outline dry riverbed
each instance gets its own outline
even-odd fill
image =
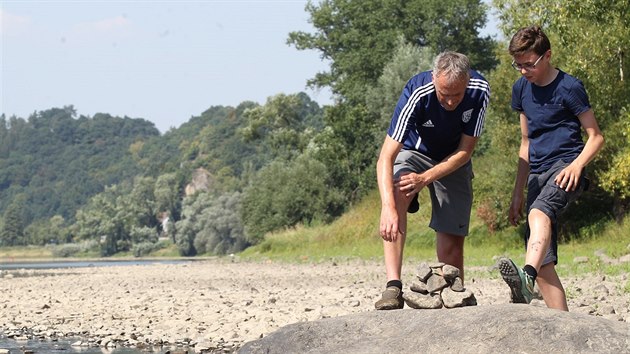
[[[329,262],[314,264],[291,264],[271,262],[241,262],[228,258],[179,264],[153,264],[129,266],[0,271],[0,331],[17,339],[33,336],[43,338],[83,337],[85,341],[79,344],[109,348],[125,346],[182,345],[200,352],[228,352],[236,350],[246,342],[262,337],[287,324],[373,310],[385,282],[384,266],[377,262],[363,261]],[[563,279],[569,299],[570,310],[630,323],[630,296],[627,284],[630,276],[627,272],[616,276],[591,274]],[[474,293],[480,307],[509,302],[509,290],[492,267],[472,269],[467,273],[465,286]],[[405,264],[403,279],[408,285],[414,276],[416,264]],[[534,299],[533,306],[545,306],[542,301]]]

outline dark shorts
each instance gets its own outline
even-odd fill
[[[557,254],[558,245],[557,238],[557,221],[560,214],[565,211],[569,204],[577,199],[584,189],[587,181],[583,170],[578,186],[574,191],[568,192],[556,185],[554,179],[569,163],[560,160],[553,165],[548,171],[540,174],[535,174],[531,173],[528,178],[527,208],[528,214],[533,209],[537,209],[541,211],[550,218],[552,225],[552,238],[550,246],[543,261],[542,265],[552,263],[557,264],[558,259]],[[525,244],[526,248],[529,239],[530,233],[529,225],[526,223]]]
[[[473,175],[472,164],[470,161],[450,174],[428,185],[432,207],[432,214],[429,226],[436,231],[455,235],[464,236],[468,235],[473,196],[472,181]],[[395,179],[406,172],[421,173],[435,166],[438,162],[416,151],[408,150],[401,150],[396,159],[393,170]]]

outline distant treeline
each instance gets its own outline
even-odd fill
[[[269,232],[299,225],[331,222],[375,187],[375,163],[393,108],[406,81],[417,72],[430,69],[435,54],[446,49],[464,52],[491,83],[492,97],[483,136],[475,151],[475,212],[492,232],[507,226],[507,213],[514,177],[519,140],[518,120],[510,108],[511,86],[520,74],[511,68],[505,42],[479,35],[489,9],[480,1],[329,0],[305,6],[316,32],[290,32],[288,42],[300,50],[317,50],[330,64],[330,71],[317,74],[309,83],[314,87],[329,87],[336,103],[322,108],[305,93],[275,95],[262,104],[244,102],[236,107],[215,106],[162,135],[148,120],[97,114],[91,117],[78,115],[72,106],[36,112],[28,117],[0,117],[0,246],[35,244],[70,244],[67,254],[96,247],[103,256],[127,250],[141,256],[163,245],[160,239],[176,243],[181,255],[234,253],[258,242]],[[560,226],[562,239],[585,237],[596,232],[605,221],[626,217],[630,194],[630,90],[627,79],[630,38],[629,2],[566,1],[561,6],[551,0],[537,0],[525,3],[514,0],[494,0],[506,39],[519,27],[540,23],[552,39],[554,64],[583,80],[606,139],[605,151],[588,168],[594,185]]]

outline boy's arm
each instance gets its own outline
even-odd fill
[[[519,150],[519,155],[518,166],[509,213],[509,220],[512,225],[516,226],[519,220],[522,216],[524,201],[524,192],[529,172],[529,143],[528,136],[527,119],[524,113],[521,111],[519,115],[521,132],[521,142]]]
[[[588,139],[582,151],[574,161],[557,175],[555,179],[556,184],[567,191],[571,191],[575,190],[579,182],[583,169],[595,156],[604,144],[604,138],[596,120],[592,108],[577,116],[588,137]]]

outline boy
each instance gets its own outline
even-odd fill
[[[568,311],[565,292],[555,269],[557,262],[557,218],[570,202],[574,201],[585,188],[584,168],[593,159],[604,143],[604,138],[599,128],[582,82],[550,64],[551,52],[549,39],[539,26],[530,26],[519,30],[512,38],[509,45],[509,52],[513,59],[512,66],[523,75],[513,86],[511,107],[519,112],[521,133],[518,168],[509,214],[509,221],[516,226],[522,214],[525,185],[527,181],[527,225],[525,238],[526,246],[525,266],[520,270],[511,260],[503,258],[499,262],[499,269],[503,278],[511,289],[512,303],[530,303],[535,280],[538,285],[546,305],[550,308]],[[586,144],[582,140],[580,128],[584,129],[588,137]]]

